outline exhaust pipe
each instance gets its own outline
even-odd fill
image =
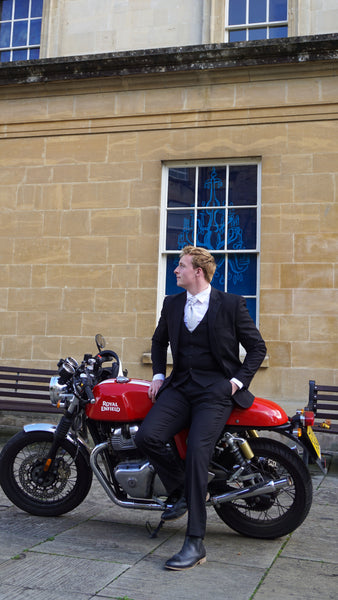
[[[284,478],[279,480],[271,480],[267,482],[253,486],[219,495],[213,496],[210,499],[210,503],[213,505],[217,505],[232,501],[236,499],[244,498],[249,498],[262,495],[263,494],[271,494],[281,489],[291,486],[292,482],[290,478]]]

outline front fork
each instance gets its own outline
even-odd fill
[[[69,431],[72,425],[73,420],[73,416],[68,412],[62,416],[55,430],[52,444],[45,461],[43,467],[41,475],[43,480],[45,478],[54,462],[59,447],[62,440],[66,438]]]

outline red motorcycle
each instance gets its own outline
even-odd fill
[[[0,456],[0,483],[6,495],[19,508],[34,515],[55,516],[63,514],[76,508],[89,493],[93,472],[111,500],[120,507],[158,511],[163,511],[166,506],[167,492],[153,467],[136,447],[134,438],[140,424],[152,406],[148,393],[149,381],[128,378],[116,353],[105,349],[103,336],[96,335],[97,355],[86,354],[80,365],[72,358],[61,359],[58,364],[58,374],[52,377],[50,383],[51,402],[64,410],[58,425],[40,424],[28,424],[5,444]],[[312,430],[314,414],[303,410],[290,419],[281,407],[268,400],[257,398],[249,409],[235,408],[216,444],[209,468],[209,498],[207,502],[227,525],[241,534],[256,538],[271,539],[288,534],[297,528],[307,516],[312,502],[312,483],[307,464],[315,461],[321,469],[325,470],[318,442]],[[188,431],[179,432],[168,446],[174,455],[184,461]],[[285,443],[275,439],[272,433],[278,433]],[[89,444],[88,431],[92,439]]]

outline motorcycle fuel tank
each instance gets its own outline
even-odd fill
[[[93,392],[96,400],[94,404],[88,404],[86,407],[86,413],[89,418],[94,420],[115,421],[127,422],[125,421],[143,420],[152,406],[152,403],[148,396],[149,381],[131,379],[124,383],[120,383],[113,379],[109,379],[100,383],[94,387]]]

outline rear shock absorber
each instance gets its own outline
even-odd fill
[[[244,467],[247,465],[247,461],[251,460],[255,456],[248,442],[244,438],[235,437],[228,432],[227,432],[224,437],[230,451],[234,457],[239,466]]]

